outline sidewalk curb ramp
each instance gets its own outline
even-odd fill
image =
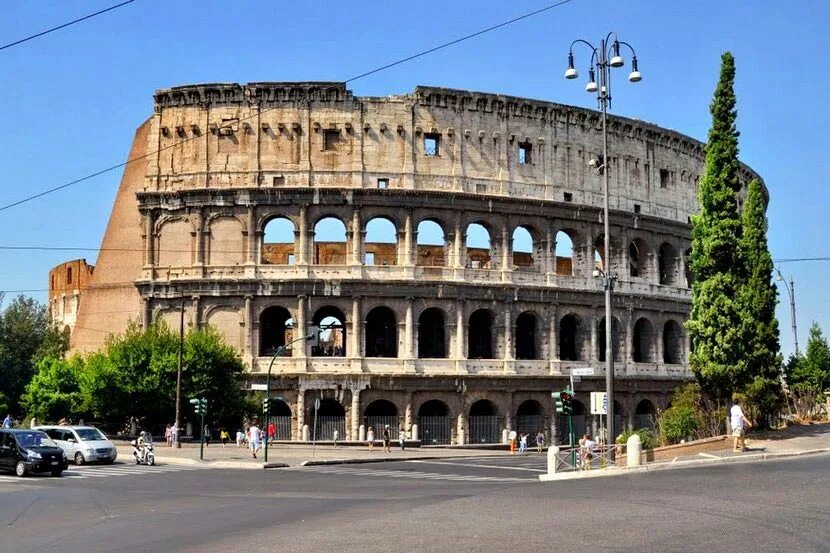
[[[566,472],[555,474],[539,474],[539,481],[544,482],[574,480],[584,478],[609,477],[637,473],[689,468],[717,464],[723,464],[771,460],[819,454],[830,453],[830,448],[814,449],[788,452],[762,453],[729,457],[699,459],[643,465],[635,467],[618,467],[606,469],[595,469],[582,471]]]

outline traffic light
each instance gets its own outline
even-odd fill
[[[567,389],[557,392],[553,392],[552,396],[555,401],[556,412],[560,414],[568,415],[572,414],[572,406],[573,396],[571,391]]]
[[[267,397],[263,399],[263,412],[266,416],[270,413],[271,409],[272,398]]]
[[[195,398],[190,400],[190,403],[194,406],[194,410],[195,414],[200,415],[207,415],[207,407],[208,403],[207,399],[203,398],[199,399]]]

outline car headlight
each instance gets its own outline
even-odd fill
[[[30,459],[42,459],[42,455],[40,453],[32,451],[28,451],[27,454]]]

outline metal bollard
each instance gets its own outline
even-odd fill
[[[640,437],[636,434],[632,434],[628,439],[626,444],[627,448],[627,466],[640,466],[641,464],[642,445]]]
[[[557,460],[557,456],[560,450],[558,446],[550,446],[547,452],[547,474],[552,475],[556,473]]]

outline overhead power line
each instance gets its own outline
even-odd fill
[[[575,0],[561,0],[547,6],[464,36],[425,50],[352,77],[342,82],[346,84],[374,74],[470,39],[553,9],[569,3]],[[167,146],[133,158],[63,184],[23,198],[14,202],[0,206],[0,212],[53,193],[123,167],[129,164],[149,157],[199,138],[195,135],[180,140]],[[248,120],[277,109],[277,105],[233,121],[237,123]],[[229,127],[232,123],[227,123],[218,127],[221,128]]]
[[[87,15],[29,36],[4,45],[0,46],[0,51],[13,47],[59,30],[117,9],[135,1],[136,0],[128,0],[110,7]]]
[[[804,258],[787,258],[777,259],[773,261],[776,263],[787,263],[800,262],[823,261],[830,261],[830,257],[808,257]]]

